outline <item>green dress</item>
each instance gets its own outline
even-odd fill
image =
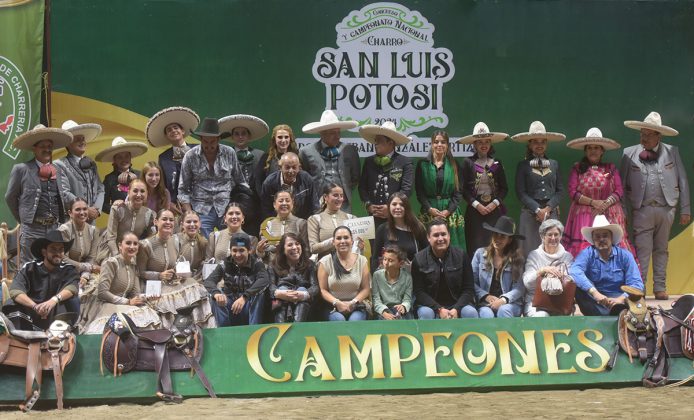
[[[461,186],[463,181],[459,178],[458,189],[455,185],[455,174],[454,169],[448,160],[444,160],[442,181],[437,182],[437,166],[427,158],[419,161],[415,177],[417,197],[421,205],[419,218],[427,226],[434,218],[428,212],[429,208],[435,208],[441,211],[448,209],[450,214],[447,220],[452,245],[465,249],[464,222],[464,213],[460,206],[462,199]],[[457,168],[459,177],[461,173],[460,168]]]

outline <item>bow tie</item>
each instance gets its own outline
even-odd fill
[[[549,160],[543,157],[534,157],[530,162],[530,166],[535,169],[540,169],[547,168],[551,165],[550,164]]]
[[[652,150],[651,150],[646,149],[639,153],[639,159],[644,162],[653,162],[657,161],[658,157],[658,153]]]
[[[186,144],[182,145],[184,146],[177,147],[179,146],[174,146],[173,149],[173,155],[172,159],[175,161],[181,161],[188,150],[190,150],[190,146]]]
[[[324,159],[331,160],[336,160],[340,157],[340,152],[338,148],[336,147],[326,147],[322,149],[321,154]]]
[[[244,149],[246,150],[238,150],[237,152],[237,156],[240,162],[244,163],[248,163],[252,161],[254,159],[254,155],[253,154],[249,149]]]
[[[381,167],[384,167],[388,165],[392,162],[392,160],[390,156],[375,156],[375,164]]]
[[[57,178],[57,171],[54,165],[50,163],[44,165],[39,168],[38,175],[41,181],[56,180]]]
[[[91,169],[95,164],[95,163],[91,158],[84,156],[86,157],[81,158],[79,162],[79,166],[84,172],[91,170]]]

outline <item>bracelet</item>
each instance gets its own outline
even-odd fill
[[[334,309],[339,301],[339,299],[334,299],[332,303],[332,307],[333,305]]]
[[[57,294],[55,297],[54,295],[51,299],[51,300],[55,300],[58,305],[60,302],[60,298],[58,298]]]
[[[56,299],[57,297],[58,303],[62,302],[62,296],[61,298],[60,293],[59,293],[55,295]]]

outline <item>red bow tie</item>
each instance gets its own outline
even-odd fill
[[[57,178],[57,173],[56,169],[54,165],[49,163],[44,165],[39,168],[38,174],[41,181],[56,180]]]
[[[640,151],[639,158],[640,160],[646,162],[653,162],[657,160],[658,156],[657,152],[650,150],[645,149],[641,153]]]

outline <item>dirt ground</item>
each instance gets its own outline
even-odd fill
[[[22,419],[42,417],[48,415],[52,419],[136,419],[145,418],[149,419],[226,418],[281,418],[288,419],[327,418],[442,418],[482,418],[492,415],[497,418],[570,419],[580,418],[681,419],[694,419],[694,385],[663,389],[628,388],[624,389],[595,389],[580,391],[545,391],[402,395],[397,396],[379,395],[364,395],[243,399],[229,398],[213,400],[206,398],[189,399],[180,404],[165,404],[160,402],[150,405],[125,404],[70,408],[65,410],[33,411],[27,415],[19,412],[8,406],[0,407],[0,417],[4,419]]]

